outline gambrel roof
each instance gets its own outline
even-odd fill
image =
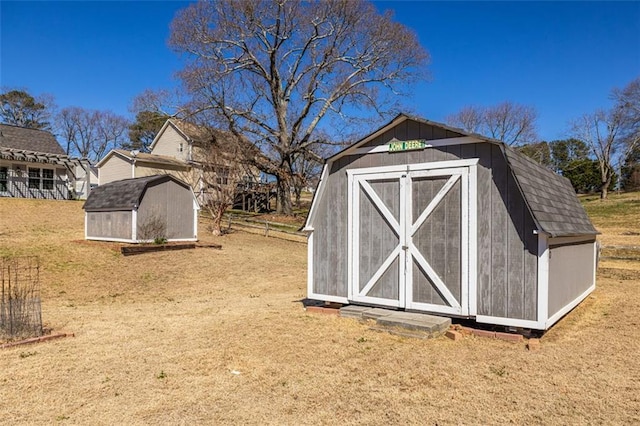
[[[53,134],[47,131],[4,124],[0,124],[0,147],[15,150],[49,154],[62,155],[66,154],[64,150],[57,141]]]
[[[89,197],[83,206],[84,211],[125,211],[136,210],[139,206],[145,192],[148,187],[163,183],[171,180],[191,191],[191,187],[187,184],[171,175],[155,175],[121,180],[101,185],[91,190]]]
[[[448,138],[459,138],[466,143],[489,143],[499,146],[529,210],[536,224],[538,231],[554,237],[589,235],[594,235],[598,234],[578,199],[571,183],[568,179],[553,172],[500,141],[477,134],[472,133],[440,123],[404,114],[400,114],[387,124],[350,146],[327,159],[325,163],[325,169],[330,169],[332,164],[347,155],[366,155],[366,151],[375,152],[375,148],[368,147],[367,144],[380,135],[392,128],[407,120],[411,120],[429,125],[443,130]],[[314,205],[322,190],[323,183],[322,179],[315,194],[305,229],[313,228]]]

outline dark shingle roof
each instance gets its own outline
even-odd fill
[[[514,149],[504,145],[504,151],[508,162],[519,185],[533,216],[541,230],[548,233],[553,237],[585,235],[594,235],[598,233],[594,227],[577,197],[574,189],[569,180],[547,169]]]
[[[132,210],[137,209],[147,188],[147,187],[171,180],[189,189],[187,184],[176,178],[170,175],[155,175],[151,176],[127,179],[111,182],[97,187],[91,190],[88,198],[82,208],[87,211],[115,211]]]
[[[46,153],[65,155],[65,151],[50,132],[42,130],[33,129],[4,124],[0,124],[0,147]]]

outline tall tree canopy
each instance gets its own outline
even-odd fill
[[[537,111],[532,107],[508,102],[504,102],[497,105],[488,107],[476,106],[468,106],[456,113],[446,117],[445,121],[449,124],[460,128],[468,132],[477,133],[502,141],[510,145],[520,145],[537,141],[536,129]]]
[[[128,131],[129,143],[123,145],[124,149],[139,150],[143,152],[148,152],[151,144],[166,121],[169,117],[168,115],[155,111],[141,111],[136,114],[135,121],[129,125]]]
[[[316,134],[319,124],[328,117],[366,116],[371,112],[381,114],[389,99],[424,71],[429,56],[412,31],[394,20],[390,13],[380,14],[373,5],[362,0],[299,1],[295,0],[221,0],[198,2],[181,11],[172,22],[170,44],[179,52],[187,54],[189,62],[181,74],[184,85],[193,95],[195,111],[212,110],[221,124],[238,137],[247,139],[261,149],[262,155],[252,160],[259,169],[276,177],[278,184],[278,211],[289,214],[292,210],[290,194],[295,159],[318,141]]]
[[[23,127],[45,130],[50,130],[51,126],[50,120],[55,107],[52,96],[44,95],[35,98],[26,91],[22,90],[8,90],[0,94],[0,117],[4,123]]]

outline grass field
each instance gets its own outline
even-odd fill
[[[631,424],[640,422],[640,262],[609,260],[601,262],[596,292],[542,337],[540,351],[526,351],[525,345],[468,336],[455,342],[442,337],[430,340],[404,338],[370,330],[369,325],[352,320],[306,313],[301,302],[306,293],[306,245],[240,232],[216,238],[200,233],[201,241],[223,244],[223,250],[200,249],[122,257],[109,243],[83,242],[83,213],[79,202],[0,199],[0,255],[37,254],[42,258],[41,278],[44,322],[53,330],[74,332],[76,336],[39,344],[0,350],[0,424],[376,424]],[[606,244],[639,245],[640,194],[615,196],[604,204],[594,200],[584,201]]]

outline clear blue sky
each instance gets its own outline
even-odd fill
[[[406,100],[407,108],[428,119],[439,121],[466,105],[491,105],[507,100],[536,107],[539,114],[539,133],[542,139],[551,140],[566,137],[567,121],[580,115],[610,105],[609,94],[612,88],[624,86],[640,74],[640,2],[413,2],[378,2],[379,9],[393,9],[397,20],[414,29],[432,57],[430,68],[431,81],[417,85],[414,96]],[[0,5],[0,86],[26,88],[34,95],[49,93],[54,96],[59,107],[74,106],[112,111],[130,117],[129,108],[134,96],[146,89],[170,88],[176,85],[173,74],[181,68],[180,58],[166,46],[170,23],[176,11],[186,6],[186,2],[152,1],[67,1],[2,1]]]

